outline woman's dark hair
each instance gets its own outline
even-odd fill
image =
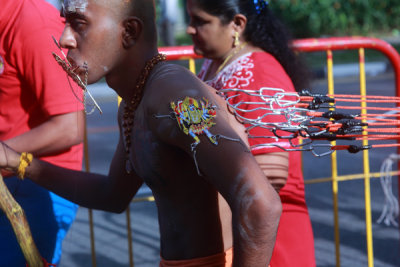
[[[274,56],[281,64],[291,79],[297,91],[308,88],[309,84],[309,73],[302,61],[289,46],[291,42],[291,37],[285,25],[272,13],[267,4],[263,3],[262,8],[251,0],[193,0],[201,9],[210,14],[219,18],[224,25],[231,22],[236,14],[243,14],[247,19],[247,24],[244,33],[244,38],[253,45],[259,47]],[[265,0],[259,0],[255,2],[260,2]]]

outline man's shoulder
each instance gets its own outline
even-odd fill
[[[166,63],[161,66],[156,71],[151,79],[150,86],[152,91],[157,90],[157,95],[163,98],[165,97],[172,98],[181,97],[187,95],[202,95],[209,90],[208,86],[186,68],[176,64]]]
[[[176,126],[174,123],[169,123],[169,120],[158,120],[154,121],[153,118],[158,115],[162,117],[170,115],[174,106],[183,103],[182,105],[186,105],[188,103],[210,103],[210,105],[217,104],[217,97],[216,90],[207,85],[199,79],[186,68],[172,64],[165,63],[157,69],[150,81],[148,86],[145,91],[144,102],[144,107],[148,116],[155,124],[160,123],[168,122],[167,124],[175,130]]]
[[[172,63],[166,62],[161,65],[160,66],[156,72],[156,77],[159,78],[167,78],[172,79],[176,77],[177,76],[192,76],[193,74],[186,68],[180,65]]]

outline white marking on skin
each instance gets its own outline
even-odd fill
[[[241,208],[242,211],[246,211],[243,213],[245,214],[242,218],[238,227],[239,227],[240,235],[249,242],[249,244],[253,249],[257,249],[257,247],[258,247],[256,243],[252,241],[252,233],[256,233],[252,223],[251,224],[252,220],[248,215],[247,210],[251,207],[256,200],[262,197],[262,196],[258,191],[258,193],[250,195],[251,194],[247,194],[247,196],[243,196],[242,201],[243,202]]]
[[[247,169],[245,166],[244,169],[243,167],[239,173],[238,173],[233,182],[234,182],[233,186],[233,191],[236,192],[238,187],[239,187],[242,181],[245,176],[246,171],[247,173]]]
[[[104,71],[106,71],[106,72],[110,69],[106,66],[103,66]]]
[[[67,12],[77,12],[79,9],[79,12],[86,12],[87,7],[88,5],[88,1],[86,0],[66,0],[65,3],[65,8]]]
[[[238,229],[240,234],[243,239],[248,241],[250,246],[254,249],[257,249],[257,245],[253,242],[250,236],[252,232],[253,234],[255,229],[254,229],[251,222],[252,221],[249,217],[247,212],[256,200],[262,197],[261,192],[256,192],[254,193],[250,192],[250,186],[247,182],[245,185],[242,181],[244,177],[247,170],[245,167],[235,178],[235,190],[237,198],[241,199],[242,203],[240,207],[239,206],[241,217],[240,222],[238,225]]]

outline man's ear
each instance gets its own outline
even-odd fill
[[[142,20],[136,17],[132,16],[130,17],[129,17],[123,21],[122,44],[125,49],[127,49],[135,45],[141,34],[142,34],[143,24]]]

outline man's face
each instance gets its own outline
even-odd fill
[[[66,20],[64,31],[60,39],[61,46],[68,49],[68,59],[74,68],[78,67],[75,72],[81,76],[84,80],[85,70],[84,65],[87,65],[88,75],[88,84],[93,83],[112,72],[120,58],[122,58],[123,50],[121,41],[122,31],[121,17],[118,8],[110,4],[116,1],[98,0],[65,0],[64,3],[62,13]]]

